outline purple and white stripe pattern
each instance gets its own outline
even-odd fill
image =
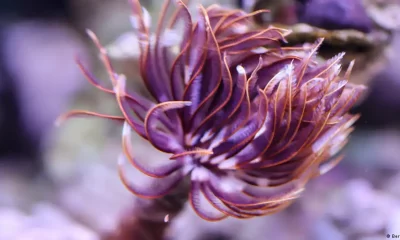
[[[77,61],[84,74],[93,85],[116,98],[123,116],[113,116],[85,111],[72,111],[62,118],[79,115],[103,117],[124,123],[122,141],[124,153],[120,158],[120,176],[127,188],[136,195],[146,198],[157,198],[166,195],[185,179],[190,181],[189,201],[199,217],[211,221],[217,221],[227,217],[246,218],[274,213],[286,207],[301,193],[309,179],[329,171],[340,161],[341,157],[337,154],[346,143],[348,136],[352,130],[351,126],[358,117],[347,113],[366,87],[348,83],[351,68],[341,74],[340,62],[343,54],[323,63],[316,62],[316,52],[322,40],[311,46],[285,48],[279,46],[289,31],[271,26],[265,29],[256,29],[252,22],[252,17],[263,12],[247,13],[243,11],[227,9],[214,5],[207,8],[198,6],[198,18],[193,20],[185,2],[166,0],[155,31],[151,34],[151,17],[137,0],[131,0],[133,14],[131,20],[139,40],[140,54],[140,74],[152,98],[148,99],[126,89],[126,78],[122,75],[115,73],[105,50],[93,33],[89,34],[101,51],[101,57],[109,75],[113,87],[108,88],[104,86]],[[130,135],[134,131],[149,142],[156,148],[171,155],[162,166],[151,166],[144,161],[135,157]],[[139,185],[130,179],[125,168],[132,165],[153,180],[147,186]],[[183,23],[184,28],[181,36],[173,32],[176,26]]]

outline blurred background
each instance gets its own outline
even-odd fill
[[[117,72],[124,73],[139,92],[143,87],[137,74],[137,48],[134,37],[130,32],[128,0],[1,0],[0,5],[0,240],[28,239],[73,240],[111,239],[123,218],[129,213],[134,197],[123,186],[118,177],[115,160],[121,151],[120,140],[121,126],[101,119],[71,119],[58,128],[53,125],[56,118],[62,113],[72,109],[84,109],[111,114],[119,114],[114,99],[97,90],[86,82],[74,60],[77,55],[87,67],[101,79],[108,81],[106,74],[98,59],[98,52],[85,34],[85,29],[90,28],[108,48]],[[191,6],[195,9],[197,3],[208,5],[215,3],[246,10],[271,9],[270,14],[260,16],[255,20],[262,26],[272,24],[292,29],[293,33],[288,37],[289,45],[313,42],[319,37],[326,38],[319,55],[324,59],[346,50],[345,66],[356,58],[352,82],[366,84],[370,89],[352,111],[362,115],[346,149],[346,157],[334,170],[310,183],[302,197],[286,210],[275,215],[243,221],[230,219],[214,224],[199,219],[189,207],[185,208],[168,229],[168,239],[185,240],[223,240],[272,239],[295,240],[387,239],[387,235],[400,234],[400,32],[400,0],[197,0]],[[156,20],[162,0],[140,0]],[[148,153],[149,147],[137,137],[135,149],[140,149],[139,156]]]

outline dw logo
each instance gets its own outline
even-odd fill
[[[387,234],[386,236],[387,238],[400,239],[400,235],[398,234]]]

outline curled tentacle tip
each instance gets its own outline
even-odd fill
[[[55,127],[59,127],[67,120],[72,116],[74,115],[74,111],[70,111],[70,112],[65,113],[57,117],[53,124],[54,124]]]
[[[97,37],[93,31],[89,29],[87,29],[85,30],[88,35],[91,39],[97,39]]]
[[[299,195],[306,190],[304,189],[306,188],[302,187],[300,188],[296,191],[291,194],[292,197],[295,197]]]
[[[289,29],[285,29],[283,32],[283,36],[287,36],[291,34],[293,31],[294,30]],[[284,39],[285,41],[287,40],[285,39]]]
[[[121,97],[123,97],[126,95],[125,91],[126,87],[126,77],[123,75],[118,75],[117,80],[117,82],[112,84],[115,84],[114,89],[115,93]]]
[[[219,170],[220,169],[235,169],[236,163],[236,161],[228,160],[226,160],[222,162],[218,165]]]
[[[135,30],[138,30],[139,28],[138,16],[136,15],[131,15],[130,18],[130,22],[132,26]]]
[[[101,55],[105,55],[107,54],[107,50],[102,46],[98,38],[95,33],[91,30],[90,29],[86,29],[86,32],[91,39],[95,44],[100,51]]]
[[[316,40],[316,45],[318,46],[322,44],[324,42],[325,38],[323,37],[321,37]]]
[[[192,104],[192,102],[190,101],[183,101],[182,103],[186,106],[191,106]]]
[[[201,4],[199,4],[197,5],[199,10],[202,12],[206,22],[206,24],[209,28],[210,24],[210,23],[207,11],[203,5]]]
[[[125,136],[130,136],[132,129],[131,127],[127,121],[125,121],[123,126],[122,135]]]
[[[127,161],[125,156],[121,153],[120,153],[118,157],[117,162],[118,166],[120,167],[124,165],[125,165],[126,161]]]
[[[197,148],[197,149],[189,151],[182,152],[180,153],[174,154],[169,158],[172,160],[182,157],[192,155],[203,156],[212,155],[213,153],[213,151],[212,150]]]
[[[77,64],[81,64],[81,58],[79,54],[77,53],[74,54],[74,59]]]
[[[236,68],[237,72],[240,74],[245,74],[246,72],[243,66],[242,65],[238,65]]]
[[[118,74],[120,75],[116,74],[116,78],[118,81],[122,81],[124,85],[126,82],[126,76],[123,74]]]
[[[179,6],[185,6],[185,3],[181,0],[176,0],[174,1],[176,5],[177,4]]]
[[[340,60],[341,59],[346,55],[346,52],[341,52],[337,54],[337,56]]]
[[[205,168],[200,167],[198,168],[193,169],[191,176],[191,179],[194,181],[202,182],[207,181],[210,179],[210,171]]]
[[[59,127],[64,123],[66,119],[65,115],[62,115],[60,116],[55,120],[53,124],[54,124],[55,127]]]

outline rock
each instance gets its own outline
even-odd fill
[[[14,208],[5,208],[7,207],[0,208],[0,240],[6,240],[15,239],[22,240],[26,239],[33,240],[46,240],[63,239],[86,240],[100,240],[99,236],[94,232],[86,227],[76,222],[55,206],[49,203],[44,202],[35,204],[33,207],[30,214],[26,214]]]
[[[388,230],[394,227],[398,220],[398,213],[400,210],[400,205],[398,200],[383,192],[375,189],[366,180],[360,179],[354,179],[356,180],[349,181],[344,188],[339,191],[335,198],[333,198],[327,211],[327,215],[341,232],[346,232],[348,238],[354,238],[354,236],[361,236],[365,237],[370,236],[384,232],[391,232]]]
[[[372,23],[363,5],[361,0],[354,0],[350,1],[344,0],[305,0],[299,1],[298,14],[299,22],[306,23],[321,28],[330,30],[347,29],[355,29],[364,32],[370,32],[372,28]]]
[[[55,119],[65,110],[84,83],[82,75],[74,60],[74,55],[80,55],[84,60],[86,52],[82,42],[75,32],[66,23],[54,21],[50,23],[38,20],[24,21],[11,23],[4,27],[1,47],[2,57],[2,65],[9,78],[2,87],[9,96],[1,95],[3,100],[0,109],[0,116],[6,116],[0,124],[1,139],[0,155],[6,155],[10,160],[15,162],[19,159],[29,165],[30,169],[34,172],[40,168],[42,153],[46,147],[51,146],[49,135],[53,128]]]

